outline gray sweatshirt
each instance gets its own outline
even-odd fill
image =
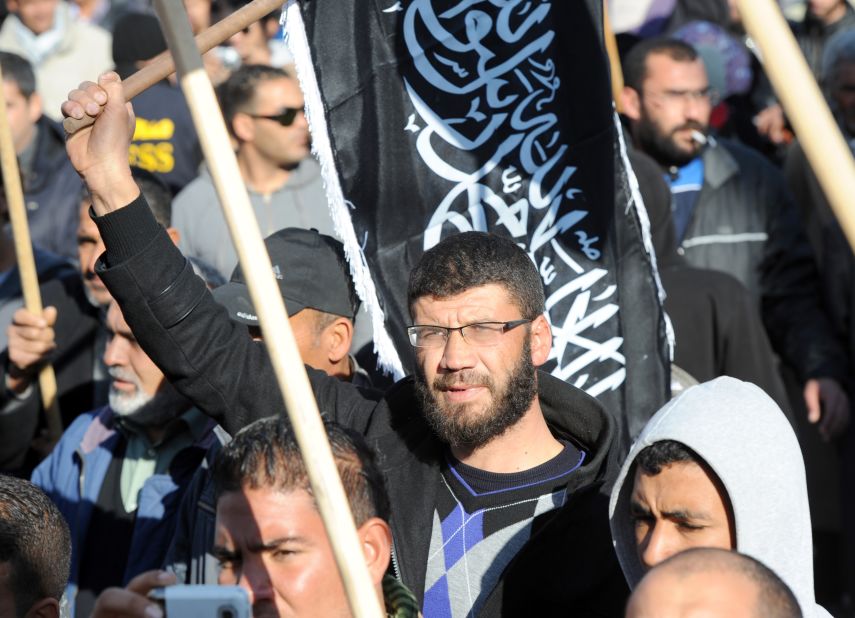
[[[229,279],[238,261],[237,254],[208,169],[204,167],[201,174],[178,194],[173,203],[172,224],[180,233],[179,247],[185,255],[200,259],[214,267],[225,279]],[[312,158],[307,158],[294,169],[285,184],[273,193],[265,195],[249,190],[250,201],[264,238],[285,227],[314,228],[324,234],[336,236],[328,207],[318,164]]]
[[[629,586],[634,588],[645,572],[637,554],[633,522],[630,515],[630,502],[634,481],[634,460],[640,451],[658,441],[671,440],[680,442],[701,456],[717,475],[727,491],[734,513],[736,549],[762,562],[776,573],[791,589],[798,601],[805,617],[830,616],[814,599],[811,525],[803,459],[796,436],[779,407],[757,386],[728,377],[721,377],[689,389],[666,405],[651,418],[632,447],[612,492],[609,511],[612,536],[618,558]]]

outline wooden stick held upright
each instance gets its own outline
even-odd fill
[[[611,78],[611,86],[615,105],[618,112],[622,112],[621,106],[621,101],[624,82],[618,46],[615,34],[611,24],[608,2],[605,2],[603,7],[604,29],[604,37],[606,49],[609,61]]]
[[[306,467],[313,493],[323,520],[354,616],[376,618],[383,616],[378,598],[366,566],[363,552],[356,533],[354,522],[308,379],[291,330],[280,291],[275,281],[271,264],[240,173],[223,118],[191,33],[188,19],[180,0],[155,0],[155,6],[167,40],[179,70],[179,80],[189,106],[239,258],[285,403]]]
[[[758,45],[762,53],[765,70],[792,125],[808,160],[851,246],[855,251],[855,211],[852,206],[855,193],[855,161],[801,52],[777,4],[772,0],[736,0],[747,32]]]
[[[4,89],[0,86],[0,166],[3,176],[7,206],[13,234],[18,269],[26,309],[37,316],[43,312],[38,279],[29,230],[19,168],[9,122]],[[38,378],[43,407],[45,411],[49,441],[54,442],[60,438],[63,429],[57,399],[57,385],[54,371],[52,365],[45,365],[40,371]],[[0,85],[4,84],[2,73],[0,69]]]

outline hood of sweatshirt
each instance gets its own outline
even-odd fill
[[[682,443],[700,456],[718,476],[727,492],[732,507],[737,550],[762,562],[770,568],[792,589],[806,617],[829,615],[814,600],[811,526],[803,458],[796,436],[785,416],[771,398],[757,386],[728,377],[721,377],[689,389],[659,410],[649,421],[632,447],[611,494],[609,513],[613,542],[627,582],[633,589],[645,572],[637,553],[633,521],[630,515],[630,501],[634,485],[635,459],[640,451],[658,441],[672,440]]]

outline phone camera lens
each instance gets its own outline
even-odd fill
[[[237,615],[233,607],[220,607],[216,618],[236,618]]]

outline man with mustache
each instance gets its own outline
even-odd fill
[[[285,227],[313,228],[324,234],[334,235],[334,227],[326,204],[319,166],[311,156],[308,123],[303,112],[304,100],[297,81],[281,69],[260,65],[247,65],[239,68],[218,87],[217,94],[230,135],[234,141],[238,165],[260,228],[265,237]],[[179,245],[183,252],[211,264],[224,278],[228,278],[237,264],[237,256],[210,172],[204,167],[199,176],[185,187],[174,199],[173,224],[182,236]]]
[[[76,237],[79,273],[70,267],[66,275],[49,281],[46,274],[41,290],[45,312],[37,316],[24,308],[18,291],[17,308],[7,319],[5,351],[0,354],[0,376],[5,387],[0,395],[0,470],[27,477],[51,448],[43,432],[44,414],[37,374],[45,363],[52,363],[57,375],[58,395],[64,426],[69,426],[77,415],[107,404],[109,377],[103,362],[103,354],[109,336],[104,323],[111,296],[94,271],[95,261],[104,248],[99,233],[89,214],[91,201],[86,191],[79,194],[78,223]],[[133,172],[135,181],[146,198],[155,218],[168,229],[176,243],[179,235],[170,225],[171,197],[166,186],[146,171],[137,169]],[[0,250],[13,253],[10,239],[0,243]],[[11,306],[15,294],[5,302]]]
[[[623,92],[623,110],[629,121],[636,146],[657,161],[671,186],[673,216],[679,252],[691,266],[727,272],[738,279],[755,298],[774,349],[794,371],[802,390],[809,421],[818,424],[819,434],[827,441],[842,435],[849,421],[849,400],[840,385],[847,380],[847,360],[821,303],[816,265],[798,213],[780,172],[755,152],[743,146],[709,134],[709,121],[717,96],[711,89],[703,61],[691,46],[674,39],[652,39],[638,44],[627,56],[624,65],[626,85]]]
[[[379,396],[311,369],[308,373],[320,408],[330,419],[362,433],[379,455],[392,504],[392,571],[415,595],[426,616],[480,616],[558,614],[621,616],[627,591],[610,542],[602,483],[606,476],[614,432],[613,420],[597,401],[578,389],[536,369],[548,359],[552,340],[540,274],[526,253],[509,239],[477,232],[453,235],[426,252],[409,276],[408,304],[413,324],[407,329],[419,371]],[[79,118],[85,109],[99,116],[92,128],[73,135],[67,143],[70,158],[89,186],[106,251],[97,269],[141,341],[175,386],[233,434],[255,419],[285,412],[267,352],[247,338],[244,326],[234,324],[187,268],[183,258],[151,216],[137,189],[128,182],[129,117],[117,75],[107,74],[71,93],[64,113]]]
[[[107,315],[107,326],[112,335],[103,357],[110,376],[109,405],[80,416],[65,432],[51,455],[35,469],[32,481],[46,492],[60,510],[71,528],[72,558],[67,595],[78,616],[89,616],[98,593],[110,586],[123,585],[134,576],[160,566],[167,551],[181,497],[206,451],[220,437],[215,431],[216,424],[197,410],[167,382],[161,372],[136,341],[118,306],[112,303]]]

